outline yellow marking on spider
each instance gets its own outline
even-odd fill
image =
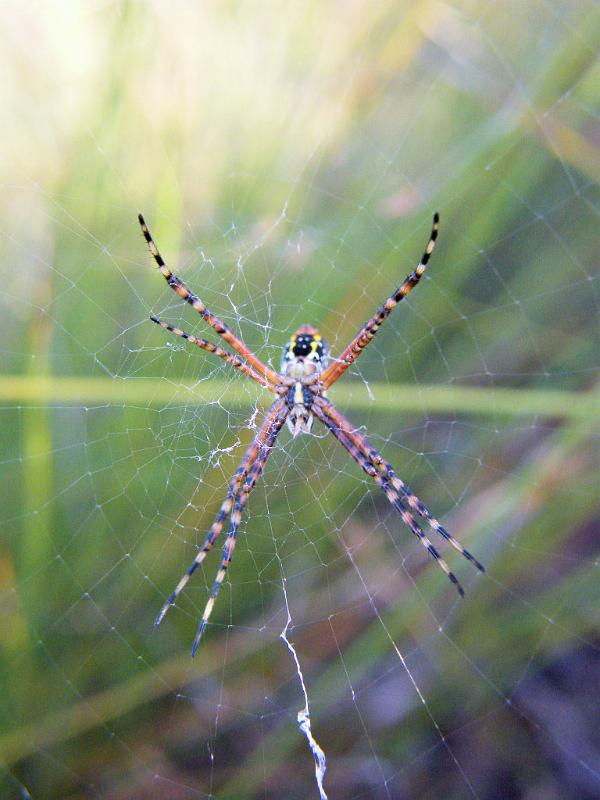
[[[405,524],[412,530],[411,524],[413,520],[410,514],[406,511],[402,511],[401,513],[401,517]],[[424,542],[427,539],[423,539]]]
[[[436,559],[438,562],[443,571],[449,576],[451,574],[450,570],[448,566],[444,560],[438,556]]]
[[[291,356],[293,356],[293,352],[297,336],[293,334],[290,339],[290,343],[288,353]]]
[[[298,382],[296,382],[294,390],[294,404],[298,405],[302,405],[304,398],[303,399],[302,385]]]

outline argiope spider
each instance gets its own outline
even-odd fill
[[[162,607],[155,620],[158,626],[166,614],[215,543],[228,516],[230,520],[219,568],[193,642],[192,655],[196,652],[232,558],[243,509],[262,472],[280,431],[286,421],[293,436],[310,432],[314,416],[328,429],[365,473],[372,477],[405,523],[443,570],[462,596],[464,591],[458,580],[416,521],[413,512],[483,573],[484,568],[440,523],[403,481],[398,478],[393,469],[325,396],[325,392],[361,354],[395,306],[416,286],[424,272],[438,234],[439,216],[436,212],[428,244],[417,267],[365,324],[337,358],[327,366],[328,351],[326,342],[314,326],[304,324],[294,332],[283,350],[280,373],[261,362],[233,332],[220,320],[167,267],[154,242],[142,215],[138,216],[142,231],[155,262],[170,287],[197,312],[238,355],[232,353],[210,342],[187,333],[152,316],[153,322],[204,350],[216,355],[276,395],[242,461],[228,485],[226,496],[198,554]]]

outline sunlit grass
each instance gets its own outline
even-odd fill
[[[331,398],[348,409],[396,412],[433,413],[487,417],[496,415],[506,417],[534,416],[558,418],[592,418],[600,415],[600,404],[596,393],[549,390],[468,387],[464,386],[402,385],[371,383],[342,382],[329,391]],[[244,407],[260,402],[266,405],[272,398],[271,394],[247,382],[242,386],[232,382],[209,379],[192,383],[143,378],[136,379],[78,378],[23,376],[2,376],[0,380],[0,402],[18,404],[22,403],[43,408],[53,404],[80,405],[116,404],[164,407],[170,405],[202,406],[214,402],[224,407]]]

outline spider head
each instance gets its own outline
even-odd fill
[[[298,380],[305,376],[321,372],[326,365],[328,352],[327,344],[317,329],[310,325],[302,325],[292,334],[282,353],[281,372]]]

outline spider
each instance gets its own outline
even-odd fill
[[[222,551],[221,561],[192,645],[192,656],[195,655],[231,561],[244,507],[262,472],[284,422],[294,437],[310,432],[314,416],[326,427],[363,471],[375,481],[404,522],[446,574],[462,597],[464,589],[415,519],[415,514],[483,573],[484,566],[447,531],[422,502],[396,474],[391,466],[336,408],[326,396],[326,391],[355,361],[371,341],[392,310],[417,284],[424,273],[438,234],[439,216],[436,212],[427,245],[418,265],[359,331],[337,358],[328,363],[328,347],[318,330],[310,324],[301,325],[292,335],[282,352],[280,373],[263,364],[249,349],[167,266],[159,252],[142,215],[138,215],[140,226],[154,260],[169,286],[201,316],[237,355],[213,343],[185,332],[153,316],[151,320],[161,327],[225,361],[276,396],[266,413],[238,468],[229,483],[225,497],[201,548],[156,617],[154,624],[158,626],[215,543],[228,516],[229,527]]]

